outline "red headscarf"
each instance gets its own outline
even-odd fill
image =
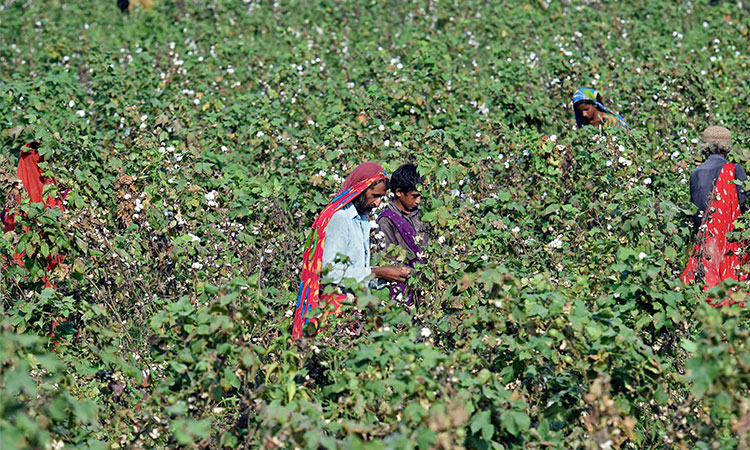
[[[375,162],[369,161],[364,163],[363,163],[356,167],[345,180],[341,188],[337,193],[340,194],[356,185],[357,184],[378,174],[384,173],[382,166]]]

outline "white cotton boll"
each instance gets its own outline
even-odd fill
[[[200,270],[203,266],[204,265],[199,262],[194,262],[191,266],[192,268],[196,270]]]
[[[423,327],[420,332],[420,335],[425,338],[426,338],[430,337],[432,333],[430,329],[425,327]]]
[[[72,108],[75,106],[75,102],[72,100],[70,100],[68,104],[69,107]]]
[[[86,112],[83,110],[77,110],[76,113],[78,116],[82,117],[82,118],[86,116]]]
[[[520,228],[518,226],[514,227],[511,231],[514,233],[516,233],[520,232]]]
[[[191,238],[191,242],[200,242],[200,238],[190,233],[189,232],[187,236]]]
[[[644,184],[646,185],[650,185],[652,182],[651,178],[649,177],[648,177],[644,179]]]
[[[647,257],[648,255],[646,253],[642,252],[640,252],[638,256],[639,260],[641,260]]]
[[[262,137],[264,136],[264,132],[263,131],[259,131],[256,133],[256,137]]]
[[[211,201],[215,200],[217,192],[214,190],[213,190],[208,193],[204,195],[205,199],[209,201]]]
[[[382,124],[378,126],[378,130],[380,131],[384,131],[385,129],[384,124],[383,126]]]
[[[549,136],[549,141],[553,142],[553,143],[557,141],[557,135],[553,135],[555,134]]]
[[[383,143],[383,144],[385,147],[389,147],[390,145],[390,140],[386,139]]]

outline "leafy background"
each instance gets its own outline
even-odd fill
[[[0,111],[2,183],[7,194],[19,188],[14,178],[20,144],[40,139],[45,169],[67,193],[64,213],[24,202],[10,209],[31,232],[4,234],[3,255],[24,248],[26,269],[6,267],[0,285],[0,447],[5,448],[301,447],[308,448],[747,448],[750,444],[749,337],[745,310],[706,308],[700,287],[683,287],[678,280],[692,240],[687,180],[696,163],[698,133],[709,124],[724,124],[734,132],[733,160],[745,164],[749,158],[748,82],[750,7],[745,1],[566,1],[488,2],[471,0],[258,2],[177,0],[120,14],[113,2],[8,1],[0,5]],[[403,162],[416,161],[426,179],[422,218],[432,226],[432,242],[413,282],[425,291],[421,301],[410,310],[375,297],[361,296],[318,337],[291,343],[290,330],[304,238],[312,221],[352,167],[364,160],[380,160],[390,173]],[[569,96],[583,85],[595,86],[635,130],[599,136],[594,128],[575,131]],[[46,256],[65,253],[64,263],[47,275],[56,288],[44,289]]]

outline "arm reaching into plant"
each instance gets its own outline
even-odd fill
[[[389,265],[388,266],[384,266],[373,268],[372,272],[377,278],[389,281],[403,283],[411,276],[412,270],[410,267]]]

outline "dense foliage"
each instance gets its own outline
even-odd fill
[[[692,242],[687,177],[699,159],[697,134],[709,124],[724,124],[735,132],[734,161],[748,162],[750,84],[748,80],[750,5],[743,1],[563,1],[487,2],[479,0],[242,2],[225,0],[156,2],[152,11],[136,6],[122,15],[113,1],[9,0],[0,5],[0,131],[0,177],[5,195],[18,191],[15,172],[20,144],[39,139],[47,173],[57,180],[52,196],[65,191],[65,211],[5,203],[30,232],[6,232],[0,249],[5,257],[24,249],[26,268],[5,267],[0,286],[0,448],[304,447],[409,448],[749,448],[750,434],[748,313],[736,307],[714,310],[704,305],[700,287],[683,287],[678,279]],[[304,241],[309,226],[352,167],[372,158],[390,170],[414,160],[426,178],[423,218],[433,229],[426,260],[411,282],[425,291],[420,302],[408,309],[377,296],[363,295],[330,322],[325,334],[293,343],[289,336]],[[635,129],[600,135],[590,127],[575,131],[569,96],[583,85],[595,86]],[[64,253],[63,264],[45,274],[45,257]]]

